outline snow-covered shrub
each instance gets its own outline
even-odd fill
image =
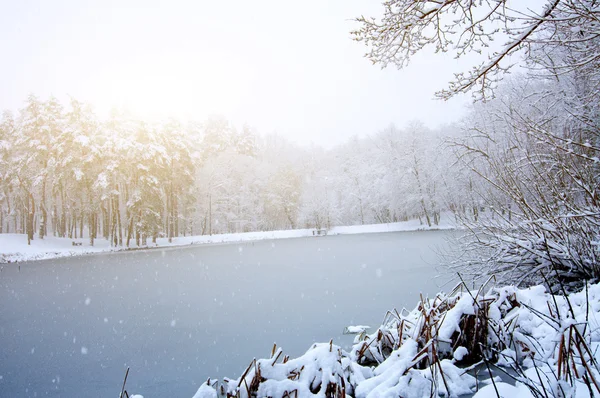
[[[271,358],[267,359],[253,360],[241,377],[235,380],[226,379],[220,391],[228,397],[304,397],[308,396],[331,397],[345,396],[347,387],[349,395],[353,393],[352,386],[365,378],[362,368],[358,365],[349,361],[347,355],[337,346],[331,342],[327,343],[315,344],[300,358],[290,360],[288,356],[282,356],[282,349],[273,347]],[[370,372],[366,369],[366,375],[370,377]]]
[[[457,264],[464,275],[477,276],[496,274],[503,280],[521,287],[544,283],[543,274],[550,282],[555,293],[561,284],[574,291],[582,287],[586,281],[600,281],[600,252],[598,246],[600,239],[600,159],[599,117],[579,112],[584,108],[582,103],[570,103],[575,98],[572,85],[585,83],[570,75],[561,84],[538,80],[534,82],[523,77],[504,83],[498,90],[498,97],[488,102],[474,105],[471,115],[464,121],[464,137],[453,139],[452,145],[472,189],[458,193],[458,199],[463,203],[477,202],[479,209],[477,215],[458,211],[457,216],[469,232],[464,239]],[[596,101],[600,99],[595,92]]]
[[[461,284],[448,295],[439,294],[432,299],[422,298],[413,311],[391,311],[387,313],[381,326],[371,334],[359,333],[349,353],[332,343],[315,344],[303,355],[295,359],[284,356],[281,349],[274,346],[270,358],[252,361],[242,376],[234,380],[226,379],[214,390],[209,381],[201,387],[202,394],[218,394],[228,397],[339,397],[372,398],[392,396],[421,397],[453,397],[475,393],[475,397],[495,396],[495,392],[513,391],[516,397],[550,397],[591,396],[600,393],[600,373],[597,361],[600,344],[600,283],[566,297],[547,293],[543,285],[521,290],[512,286],[471,291]],[[495,379],[478,380],[468,371],[481,368],[486,376],[492,367],[501,373],[503,382]],[[479,384],[488,385],[479,390]],[[506,382],[517,385],[511,388]]]

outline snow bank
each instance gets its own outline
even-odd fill
[[[29,246],[27,243],[27,236],[24,234],[0,234],[0,263],[26,261],[46,259],[110,251],[116,249],[110,247],[109,242],[103,239],[96,240],[93,247],[89,245],[89,240],[60,238],[48,236],[43,239],[39,239],[35,238]],[[82,245],[74,246],[72,242],[80,243]]]
[[[356,234],[367,233],[401,232],[405,231],[444,230],[455,229],[456,225],[449,220],[449,216],[442,219],[439,225],[428,226],[420,223],[419,220],[411,220],[403,222],[379,224],[348,226],[339,226],[331,228],[327,233],[329,235]]]
[[[0,263],[28,261],[114,251],[129,250],[123,247],[111,247],[109,241],[102,239],[96,239],[92,247],[88,238],[80,239],[60,238],[48,236],[43,239],[34,238],[29,246],[25,234],[0,234]],[[173,238],[171,243],[167,238],[158,238],[156,245],[145,246],[142,248],[166,247],[204,244],[225,243],[264,240],[309,237],[315,236],[316,229],[296,229],[294,230],[272,231],[193,236]],[[451,224],[446,222],[434,227],[427,227],[419,224],[418,220],[385,224],[335,227],[327,231],[327,235],[335,235],[410,231],[444,229],[450,229],[454,228]],[[132,246],[132,250],[140,248]]]

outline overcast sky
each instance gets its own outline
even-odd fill
[[[66,101],[68,95],[92,104],[99,114],[106,114],[111,107],[124,107],[145,118],[169,116],[202,120],[211,114],[222,114],[239,126],[245,121],[262,133],[277,132],[299,143],[313,142],[329,146],[353,136],[373,133],[393,122],[400,126],[417,118],[432,127],[457,120],[470,100],[469,95],[446,102],[433,99],[435,91],[442,88],[460,66],[449,56],[426,54],[417,56],[408,68],[399,71],[394,68],[382,70],[363,57],[366,47],[351,40],[350,32],[356,25],[351,19],[360,15],[377,16],[383,11],[379,0],[306,0],[301,2],[276,0],[181,1],[69,0],[6,0],[0,4],[0,109],[19,109],[31,91],[45,100],[51,94]]]

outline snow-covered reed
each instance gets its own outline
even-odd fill
[[[252,360],[243,374],[235,379],[224,379],[219,383],[208,381],[201,386],[194,398],[223,396],[230,397],[351,397],[370,398],[392,396],[420,397],[473,395],[477,397],[497,396],[509,394],[514,397],[589,396],[600,393],[600,378],[597,349],[600,344],[600,284],[588,285],[582,291],[565,296],[548,294],[542,285],[520,290],[512,286],[489,288],[487,284],[475,291],[461,284],[448,294],[440,294],[428,299],[423,297],[412,311],[389,311],[378,329],[368,335],[364,330],[357,335],[350,353],[332,343],[313,344],[304,355],[292,360],[282,350],[274,345],[269,358]],[[487,375],[475,377],[478,369]]]

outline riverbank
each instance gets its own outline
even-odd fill
[[[57,258],[108,252],[207,244],[220,243],[230,243],[263,240],[309,237],[317,235],[319,231],[312,229],[296,229],[290,230],[270,231],[190,236],[173,238],[171,243],[167,238],[158,238],[156,244],[138,246],[132,245],[128,248],[111,246],[108,240],[100,238],[95,240],[93,247],[87,238],[80,239],[60,238],[52,236],[48,236],[43,239],[34,238],[29,246],[25,234],[0,234],[0,263],[10,263]],[[325,231],[326,235],[339,235],[394,232],[402,232],[426,230],[450,230],[456,227],[449,219],[443,219],[439,225],[430,227],[423,225],[417,220],[393,223],[349,226],[337,226]]]

